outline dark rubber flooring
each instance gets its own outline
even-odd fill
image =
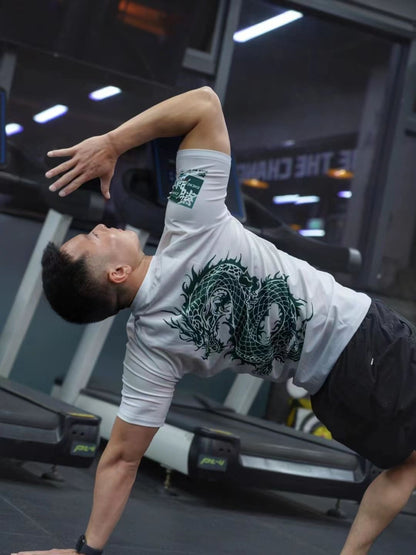
[[[179,475],[173,475],[171,494],[165,494],[163,487],[163,470],[153,463],[144,462],[126,510],[105,550],[105,555],[137,555],[178,554],[203,555],[219,554],[246,555],[301,555],[326,555],[339,553],[357,508],[357,503],[346,501],[340,503],[346,517],[342,521],[326,515],[326,511],[334,505],[334,500],[329,499],[267,491],[236,489],[210,484],[196,484]],[[95,469],[58,468],[64,482],[52,482],[39,478],[48,466],[35,463],[26,463],[21,467],[11,460],[0,459],[0,555],[27,550],[73,547],[76,539],[84,530],[89,515]],[[414,554],[416,542],[416,501],[409,504],[378,541],[371,552],[377,555]]]

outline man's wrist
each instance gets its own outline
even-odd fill
[[[103,552],[103,550],[96,549],[88,545],[87,542],[86,538],[84,534],[82,534],[79,538],[77,542],[75,547],[75,551],[80,554],[89,555],[101,555]]]
[[[106,133],[105,136],[109,143],[114,153],[117,158],[121,156],[125,152],[138,145],[134,144],[130,144],[128,136],[125,129],[120,128],[124,126],[120,126],[120,127]]]

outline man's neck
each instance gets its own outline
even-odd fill
[[[145,255],[144,253],[140,260],[137,267],[132,275],[126,291],[126,302],[125,306],[130,306],[134,300],[147,274],[150,264],[152,260],[153,256]]]

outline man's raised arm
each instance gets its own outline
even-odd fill
[[[106,134],[89,138],[72,147],[48,152],[48,157],[69,157],[69,159],[46,173],[46,177],[53,178],[62,175],[49,187],[53,191],[60,191],[59,196],[65,196],[76,190],[85,182],[98,177],[101,181],[101,191],[106,198],[110,198],[110,184],[118,157],[128,150],[159,137],[185,136],[180,148],[193,149],[207,149],[230,153],[230,143],[220,101],[214,91],[208,87],[202,87],[176,96],[153,106]]]

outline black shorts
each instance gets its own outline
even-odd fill
[[[381,468],[390,468],[404,461],[416,448],[416,330],[412,324],[379,301],[373,301],[367,315],[351,340],[340,356],[320,390],[311,397],[313,410],[318,418],[331,432],[334,438],[369,460]]]

